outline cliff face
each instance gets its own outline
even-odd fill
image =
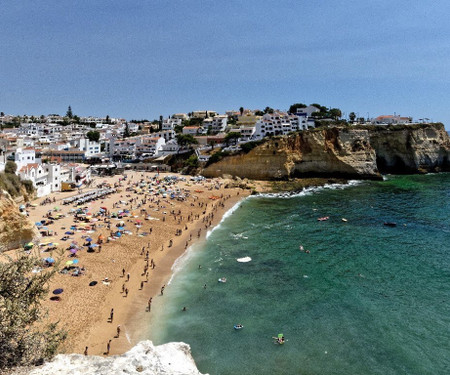
[[[366,179],[381,179],[380,172],[411,173],[449,168],[450,152],[450,140],[442,125],[435,124],[416,127],[395,127],[391,128],[373,127],[365,127],[328,128],[302,132],[288,136],[269,139],[246,154],[227,157],[205,168],[203,174],[207,177],[215,177],[227,174],[240,177],[261,180],[282,179],[296,177],[336,177]]]
[[[0,191],[0,253],[11,249],[18,248],[25,243],[32,241],[38,236],[37,230],[32,222],[19,212],[19,208],[15,202],[6,191]]]
[[[284,137],[269,139],[263,144],[253,149],[247,154],[228,157],[206,168],[203,173],[205,176],[212,177],[228,174],[245,178],[264,180],[278,179],[307,176],[336,176],[352,178],[378,178],[379,174],[376,165],[376,154],[370,144],[367,130],[351,129],[345,132],[336,128],[303,132]]]
[[[370,132],[370,141],[372,145],[376,150],[378,167],[381,172],[390,173],[406,173],[429,172],[446,170],[450,170],[450,139],[442,124],[430,124],[430,125],[418,127],[394,127],[390,130],[383,128]]]

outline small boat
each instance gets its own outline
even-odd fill
[[[396,227],[397,224],[394,222],[384,222],[384,225],[387,226],[392,227]]]
[[[243,325],[241,324],[236,324],[235,326],[234,324],[234,329],[237,330],[239,330],[243,328]]]
[[[345,222],[349,221],[345,218],[340,219],[344,222]]]
[[[227,279],[224,277],[221,278],[220,279],[219,277],[218,282],[225,283],[227,282]]]
[[[327,217],[323,217],[316,219],[319,221],[325,221],[329,219],[328,215]]]

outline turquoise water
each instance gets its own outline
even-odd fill
[[[450,174],[419,176],[389,176],[384,182],[362,182],[353,186],[316,189],[292,198],[252,197],[242,202],[210,235],[205,244],[192,248],[177,265],[178,269],[162,297],[156,299],[150,337],[157,344],[172,341],[184,341],[191,345],[194,358],[201,372],[213,374],[450,374]],[[275,345],[272,337],[282,332],[288,340],[284,346]],[[235,260],[247,256],[253,259],[248,263],[240,263]],[[241,331],[235,331],[232,326],[237,323],[245,325]],[[397,222],[397,227],[383,226],[384,221]],[[299,251],[299,244],[310,250],[309,254]],[[317,217],[330,216],[328,221],[318,222]],[[218,283],[219,277],[227,277],[227,283]]]

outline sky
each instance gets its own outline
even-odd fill
[[[164,0],[22,0],[1,2],[0,43],[0,111],[16,115],[64,114],[70,104],[75,115],[122,117],[129,119],[152,119],[177,113],[205,109],[223,112],[240,108],[262,109],[267,106],[286,111],[292,103],[319,103],[328,107],[338,107],[347,115],[351,110],[363,117],[373,117],[384,114],[398,114],[444,122],[450,130],[450,4],[448,0],[422,1],[370,0],[265,1],[247,0],[234,1]]]

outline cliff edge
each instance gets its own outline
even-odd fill
[[[417,173],[450,169],[450,141],[443,124],[419,124],[421,125],[383,126],[338,127],[315,129],[278,137],[269,138],[246,154],[243,153],[226,157],[219,161],[204,168],[203,175],[209,177],[228,175],[259,180],[275,180],[306,177],[337,177],[349,179],[381,179],[380,173]]]
[[[21,213],[17,204],[5,190],[1,190],[0,193],[0,253],[9,250],[21,247],[25,243],[32,241],[38,237],[38,233],[33,223],[26,216]]]
[[[93,374],[100,375],[123,374],[162,375],[162,374],[181,375],[202,375],[198,370],[192,357],[189,345],[179,342],[174,342],[156,346],[150,341],[142,341],[125,354],[107,357],[93,356],[84,356],[79,354],[61,355],[57,355],[54,360],[45,364],[41,367],[30,372],[29,375],[55,375],[60,374],[69,375],[82,374],[89,375]]]

